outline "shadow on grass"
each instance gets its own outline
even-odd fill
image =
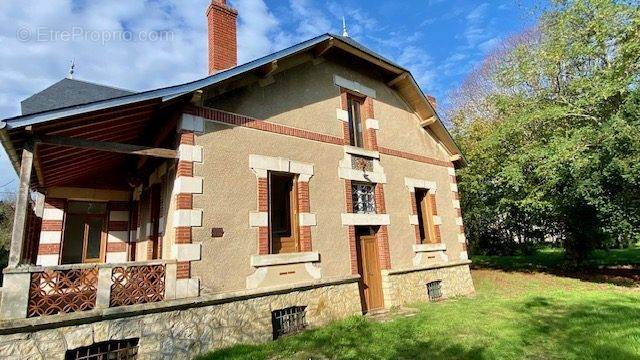
[[[589,282],[613,284],[620,286],[633,287],[640,286],[640,249],[636,248],[616,250],[605,251],[601,250],[596,251],[583,264],[577,265],[566,260],[561,249],[542,249],[532,255],[510,256],[472,256],[472,268],[479,269],[496,269],[511,272],[540,272],[560,276],[574,278]]]
[[[640,329],[637,325],[640,321],[640,312],[637,304],[638,296],[622,295],[618,295],[600,299],[590,298],[569,302],[550,297],[538,296],[514,306],[521,319],[520,338],[527,342],[540,344],[537,350],[539,354],[527,354],[528,357],[555,358],[598,359],[640,359]]]
[[[484,349],[480,347],[470,347],[455,343],[452,339],[421,339],[419,328],[420,324],[413,319],[406,318],[382,324],[373,322],[361,317],[354,317],[340,322],[334,323],[324,328],[308,331],[298,335],[262,345],[238,345],[205,355],[200,359],[387,359],[485,359]]]

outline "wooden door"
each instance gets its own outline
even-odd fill
[[[375,230],[371,227],[358,228],[356,230],[358,270],[361,277],[359,285],[362,307],[364,313],[374,310],[380,309],[384,307],[382,287],[382,281],[378,250]]]

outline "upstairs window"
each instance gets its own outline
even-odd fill
[[[349,126],[350,145],[358,147],[364,147],[363,136],[363,126],[362,115],[361,111],[362,99],[349,94],[347,97],[348,110]]]
[[[432,243],[436,243],[437,239],[435,235],[435,229],[433,221],[433,208],[428,190],[424,189],[416,189],[415,192],[419,229],[420,233],[421,243],[425,244]]]
[[[375,185],[362,183],[353,183],[352,188],[353,212],[356,213],[363,213],[365,214],[376,213],[375,196]]]
[[[298,216],[297,193],[296,179],[294,175],[269,172],[268,184],[269,188],[269,219],[270,241],[270,252],[275,254],[280,253],[295,252],[299,251],[298,230]]]

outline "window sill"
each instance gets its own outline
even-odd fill
[[[438,244],[414,244],[413,247],[414,252],[429,252],[442,251],[446,251],[446,245],[442,243]]]
[[[344,149],[346,153],[363,156],[365,157],[379,159],[381,154],[377,151],[370,150],[362,148],[349,145],[344,145]]]
[[[318,262],[320,257],[318,252],[300,252],[296,253],[285,253],[279,254],[257,255],[252,255],[250,261],[252,267],[260,267],[278,265],[301,263],[314,262]]]
[[[390,219],[388,214],[371,214],[349,213],[341,213],[342,225],[390,225]]]

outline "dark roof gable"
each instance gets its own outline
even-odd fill
[[[70,106],[84,104],[123,96],[133,94],[133,92],[121,89],[79,80],[73,79],[65,78],[22,101],[21,104],[22,115],[31,114]]]

